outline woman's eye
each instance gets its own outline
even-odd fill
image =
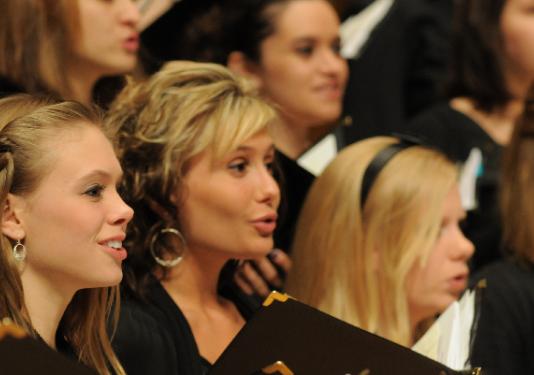
[[[313,52],[313,47],[311,46],[302,46],[296,48],[297,53],[303,56],[311,56]]]
[[[274,168],[274,163],[275,162],[271,161],[266,163],[265,164],[266,169],[271,173],[269,174],[273,174]]]
[[[340,55],[341,53],[341,44],[338,42],[337,42],[332,45],[332,50],[336,55]]]
[[[102,192],[104,189],[105,188],[101,185],[95,185],[93,186],[92,186],[84,192],[84,194],[92,198],[99,198],[102,196]]]
[[[230,169],[236,172],[241,173],[245,172],[246,169],[248,165],[248,162],[244,161],[240,161],[238,162],[234,162],[229,165],[229,169]]]

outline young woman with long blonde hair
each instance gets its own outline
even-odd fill
[[[473,245],[463,235],[459,225],[465,214],[460,204],[455,166],[438,151],[390,137],[376,137],[352,145],[343,150],[314,183],[306,199],[297,228],[295,242],[292,250],[294,266],[288,277],[287,290],[293,296],[336,317],[406,346],[413,344],[423,323],[443,310],[460,295],[466,285],[468,273],[467,261],[473,253]]]

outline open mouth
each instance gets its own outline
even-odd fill
[[[258,233],[262,236],[272,236],[273,233],[276,227],[276,215],[269,215],[261,219],[253,221],[252,224]]]
[[[127,253],[125,249],[123,248],[122,241],[118,240],[111,240],[107,241],[104,241],[99,243],[107,253],[111,255],[114,258],[119,261],[123,261],[127,257]]]

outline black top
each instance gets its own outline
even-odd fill
[[[290,251],[296,225],[299,215],[308,191],[315,178],[312,174],[297,164],[295,160],[291,159],[277,150],[275,156],[279,174],[278,179],[280,185],[281,195],[281,201],[278,211],[279,217],[276,230],[274,234],[274,242],[276,247],[288,252]]]
[[[120,361],[124,367],[128,375],[145,375],[149,374],[166,375],[206,375],[211,367],[210,363],[200,355],[193,333],[185,316],[160,283],[154,279],[148,290],[148,300],[144,301],[130,292],[124,291],[122,295],[120,317],[116,333],[113,337],[112,345]],[[232,301],[246,320],[250,317],[250,313],[240,300]]]
[[[16,338],[10,335],[9,331],[3,332],[4,327],[0,324],[0,365],[1,373],[7,375],[15,374],[20,375],[32,375],[36,374],[45,375],[97,375],[97,372],[77,362],[77,358],[70,359],[65,356],[60,354],[52,349],[41,339],[34,339],[29,337],[21,338]]]
[[[346,145],[364,138],[376,135],[384,135],[404,130],[408,120],[441,99],[440,89],[445,79],[448,61],[452,13],[452,0],[396,0],[386,15],[371,33],[358,58],[348,60],[350,73],[344,100],[344,112],[353,118],[353,126],[341,128]]]
[[[113,347],[128,375],[145,375],[149,374],[166,375],[205,375],[209,368],[209,364],[201,358],[191,329],[184,315],[159,282],[154,282],[149,291],[150,301],[144,302],[130,294],[124,295],[121,301],[121,310],[118,328],[112,342]]]
[[[487,287],[483,295],[480,318],[472,355],[472,365],[482,366],[486,375],[534,374],[534,264],[524,264],[511,260],[506,260],[494,264],[486,268],[476,275],[476,280],[487,278]]]
[[[476,147],[481,150],[483,167],[479,174],[476,183],[476,197],[478,204],[477,208],[468,212],[464,230],[465,234],[474,244],[476,249],[471,262],[473,270],[479,269],[486,264],[502,257],[500,214],[498,204],[498,189],[502,148],[474,121],[462,113],[455,110],[448,104],[439,104],[419,115],[409,125],[408,132],[424,139],[441,150],[454,161],[461,163],[466,161],[472,149]]]

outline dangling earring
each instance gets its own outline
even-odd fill
[[[26,256],[26,247],[21,243],[20,238],[15,245],[13,247],[12,252],[13,250],[13,255],[16,261],[21,262],[25,260]]]
[[[163,267],[167,268],[171,268],[175,266],[180,263],[183,258],[183,252],[186,246],[186,242],[183,236],[177,229],[173,228],[164,228],[154,235],[152,238],[150,246],[150,251],[152,256],[157,263]],[[154,248],[159,236],[167,233],[175,235],[180,241],[182,245],[182,250],[180,255],[173,259],[166,260],[157,256]]]

